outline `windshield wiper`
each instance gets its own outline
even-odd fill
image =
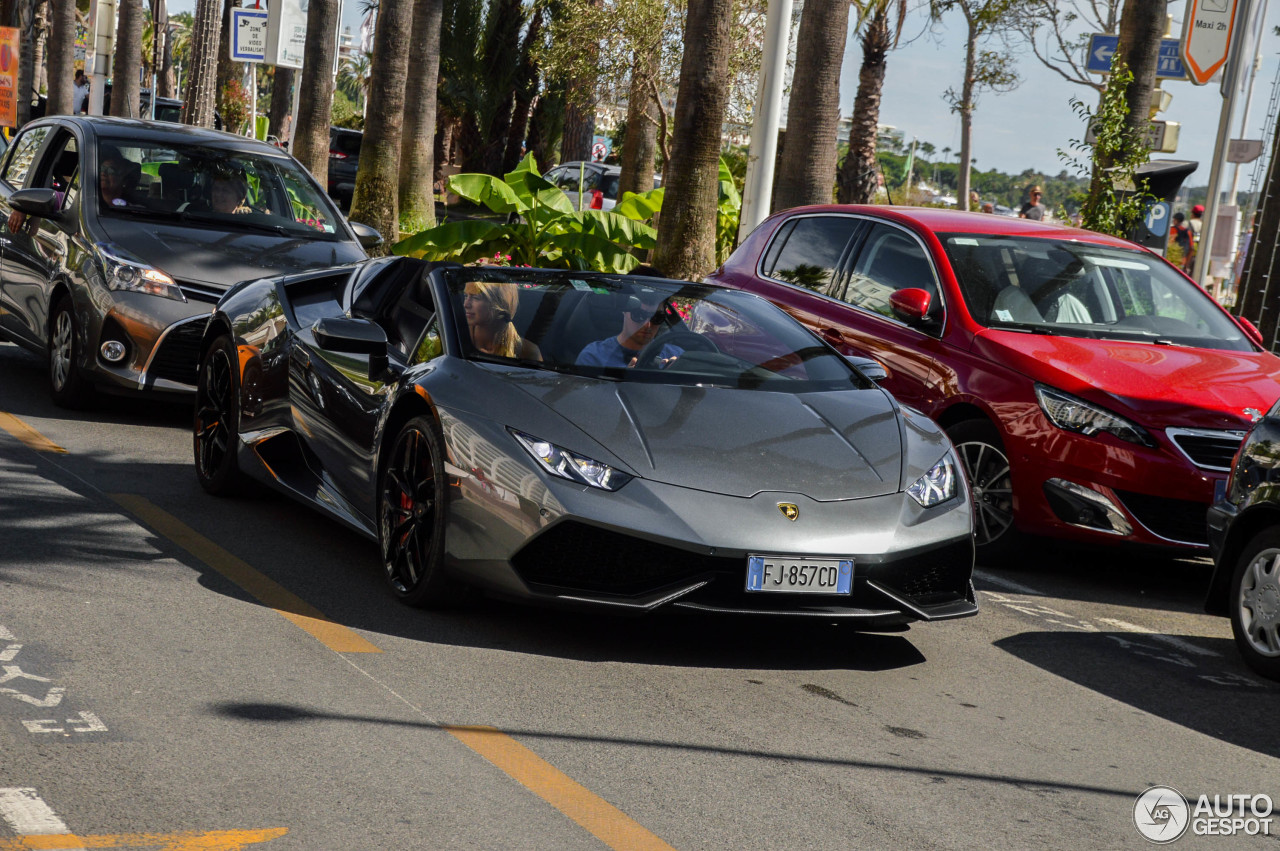
[[[185,210],[177,213],[183,222],[195,222],[225,227],[229,226],[243,230],[253,230],[272,233],[283,236],[300,235],[291,233],[285,226],[254,221],[244,221],[233,215],[229,216],[214,216]]]
[[[996,330],[1008,330],[1026,333],[1034,333],[1048,335],[1060,335],[1061,332],[1050,326],[1033,323],[1013,322],[1001,322],[987,326]]]

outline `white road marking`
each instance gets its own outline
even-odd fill
[[[1167,635],[1151,629],[1124,621],[1111,618],[1098,618],[1099,622],[1125,631],[1144,635],[1155,641],[1163,643],[1185,652],[1207,657],[1221,657],[1217,652],[1196,645],[1176,636]]]
[[[65,723],[70,729],[70,733],[63,727],[57,725],[57,719],[22,720],[22,723],[30,733],[61,733],[68,737],[73,733],[105,732],[109,730],[93,712],[83,711],[77,715],[66,719]]]
[[[33,697],[10,688],[0,688],[0,693],[7,693],[11,698],[44,708],[51,708],[59,705],[66,690],[64,687],[51,687],[43,699]]]
[[[0,788],[0,818],[7,822],[19,836],[28,835],[44,835],[67,834],[71,832],[67,826],[39,796],[34,788]]]
[[[1026,595],[1035,596],[1046,596],[1045,593],[989,573],[981,570],[974,570],[973,575],[974,577],[1014,592]]]
[[[14,635],[4,626],[0,624],[0,640],[4,640],[11,641],[16,640]]]
[[[0,651],[0,662],[8,662],[13,661],[16,657],[18,652],[22,649],[23,645],[19,644],[8,644],[3,651]]]

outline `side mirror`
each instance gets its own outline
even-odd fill
[[[917,324],[923,322],[927,316],[931,305],[931,296],[928,291],[918,288],[906,288],[897,290],[890,294],[890,306],[894,314],[910,324]]]
[[[874,382],[879,383],[888,377],[888,372],[885,366],[875,359],[853,355],[846,355],[845,359],[868,379]]]
[[[1261,332],[1251,320],[1241,316],[1234,317],[1245,333],[1254,343],[1264,348],[1268,348],[1265,340]]]
[[[382,245],[383,239],[379,232],[373,228],[365,224],[357,222],[348,222],[361,246],[366,249],[372,249]]]
[[[326,317],[318,320],[312,327],[312,335],[319,346],[329,351],[356,354],[366,354],[370,357],[368,377],[372,380],[378,380],[385,375],[389,367],[388,350],[388,339],[384,330],[377,324],[367,320],[342,317]]]
[[[55,190],[48,188],[29,188],[15,191],[9,196],[8,203],[14,210],[32,216],[48,218],[56,215],[60,212],[61,206],[59,195]]]

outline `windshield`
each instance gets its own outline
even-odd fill
[[[508,363],[605,380],[716,386],[779,392],[814,392],[874,386],[843,359],[779,309],[751,295],[695,284],[648,278],[572,273],[523,273],[515,270],[463,269],[446,273],[458,333],[467,359]]]
[[[346,233],[337,226],[340,215],[294,160],[285,157],[179,144],[172,145],[131,139],[105,139],[99,140],[97,188],[99,214],[110,216],[153,218],[227,230],[263,231],[311,239],[347,240]]]
[[[1073,241],[969,234],[939,234],[973,319],[992,328],[1006,328],[1037,333],[1245,351],[1254,347],[1219,305],[1170,266],[1146,252],[1106,247]]]

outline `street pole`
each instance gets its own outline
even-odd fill
[[[1223,167],[1230,137],[1230,120],[1234,107],[1241,56],[1239,47],[1246,29],[1252,0],[1238,0],[1234,28],[1232,33],[1220,88],[1223,100],[1213,158],[1204,217],[1202,221],[1200,241],[1197,245],[1193,279],[1203,287],[1210,267],[1210,259],[1217,216],[1220,204],[1219,198]]]
[[[758,88],[749,143],[748,158],[740,216],[738,239],[739,243],[766,218],[770,208],[785,71],[787,60],[793,0],[768,0],[766,26]]]

